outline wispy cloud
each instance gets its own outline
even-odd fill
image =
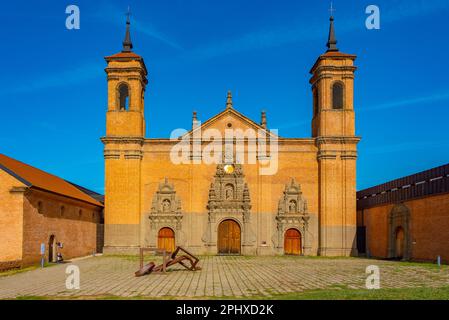
[[[446,0],[434,0],[430,1],[426,0],[415,0],[413,1],[397,0],[395,1],[389,1],[387,5],[380,7],[381,11],[382,19],[386,22],[393,22],[407,18],[418,16],[425,16],[432,13],[443,10],[449,9],[449,2]]]
[[[420,142],[417,141],[400,143],[388,145],[384,145],[382,144],[376,147],[367,147],[363,152],[364,155],[378,155],[396,153],[402,153],[410,151],[417,151],[433,149],[445,148],[449,147],[449,141],[432,141],[428,141]]]
[[[200,46],[191,51],[188,55],[192,57],[201,58],[209,58],[224,55],[232,54],[251,50],[255,50],[278,46],[313,39],[322,32],[322,28],[318,26],[304,26],[304,22],[301,24],[285,25],[273,27],[268,27],[264,29],[251,32],[233,38],[218,42],[214,42]]]
[[[199,58],[208,58],[236,53],[273,47],[295,43],[304,43],[309,40],[319,37],[323,37],[323,24],[317,24],[313,25],[309,23],[305,24],[303,19],[298,19],[298,21],[292,23],[275,26],[269,26],[263,29],[253,31],[222,41],[214,42],[200,46],[193,50],[188,56]],[[449,9],[449,2],[446,0],[441,0],[427,1],[421,0],[416,2],[408,1],[391,1],[386,4],[381,6],[382,25],[404,19],[416,16],[424,16],[440,10]],[[364,28],[365,11],[360,11],[360,17],[346,18],[337,21],[338,35],[358,29]]]
[[[443,101],[449,100],[449,92],[442,93],[436,93],[424,96],[418,97],[409,98],[401,100],[370,106],[365,108],[361,108],[360,111],[373,111],[389,109],[413,105]]]
[[[173,48],[179,50],[184,49],[174,40],[156,28],[151,22],[140,20],[145,15],[140,15],[138,20],[131,16],[132,29],[134,33],[134,31],[139,32],[146,36],[153,38]],[[124,19],[125,14],[123,10],[122,10],[114,4],[107,2],[103,2],[101,5],[101,10],[98,10],[98,13],[94,17],[101,20],[106,21],[120,27],[124,28],[125,18]]]
[[[32,78],[30,78],[25,81],[21,81],[22,85],[2,85],[0,91],[0,95],[11,94],[29,93],[38,91],[44,89],[74,85],[84,82],[87,80],[98,78],[104,75],[103,69],[103,65],[99,65],[98,63],[88,63],[60,72],[50,73]]]
[[[179,50],[183,50],[183,48],[177,43],[173,40],[168,37],[168,36],[157,30],[156,30],[154,26],[147,22],[143,22],[135,20],[136,19],[131,19],[132,25],[133,25],[133,29],[147,36],[153,37],[154,38],[166,44],[175,49]]]

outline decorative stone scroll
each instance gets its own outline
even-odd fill
[[[208,214],[207,228],[203,238],[209,252],[213,254],[217,253],[217,233],[219,224],[224,220],[231,219],[237,222],[241,226],[242,254],[255,254],[255,247],[256,237],[252,230],[251,217],[251,203],[250,194],[248,186],[245,182],[242,165],[240,164],[233,164],[225,162],[217,166],[217,170],[210,188],[207,208]]]
[[[182,211],[181,202],[177,195],[173,184],[169,183],[166,177],[164,182],[160,184],[158,189],[153,198],[151,212],[149,216],[151,229],[157,231],[164,227],[170,227],[176,230],[181,230],[183,217]]]
[[[300,185],[293,178],[290,183],[287,184],[278,205],[278,212],[275,218],[277,226],[276,233],[273,240],[278,253],[282,253],[284,248],[284,236],[286,231],[290,229],[297,229],[301,235],[301,252],[307,254],[309,245],[308,244],[309,240],[307,236],[310,216],[309,217],[307,202],[302,193]]]

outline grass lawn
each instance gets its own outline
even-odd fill
[[[202,297],[197,300],[293,300],[449,300],[449,286],[438,288],[413,288],[391,289],[369,290],[334,289],[318,290],[314,290],[288,294],[284,295],[275,295],[271,297],[255,296],[248,298],[224,297],[218,298]],[[129,298],[125,298],[114,296],[90,296],[86,297],[75,297],[69,298],[75,300],[157,300],[141,296]],[[26,296],[21,297],[17,297],[16,300],[59,300],[62,298],[52,297]],[[176,297],[164,297],[160,300],[182,300],[182,298]]]
[[[18,269],[20,268],[15,269],[7,270],[9,271],[0,272],[0,277],[3,277],[10,276],[31,271],[38,269],[42,268],[41,267],[40,265],[35,265],[29,267]],[[46,262],[44,265],[44,268],[52,267],[53,266],[58,265],[53,263],[50,264]]]

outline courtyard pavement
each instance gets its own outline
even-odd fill
[[[213,256],[201,257],[201,271],[193,272],[173,266],[167,274],[154,274],[139,278],[133,276],[139,265],[137,257],[124,257],[100,256],[75,261],[65,264],[24,272],[9,276],[0,276],[0,299],[9,299],[21,297],[77,298],[107,298],[116,297],[135,298],[139,297],[156,298],[220,298],[227,297],[242,298],[255,296],[260,298],[310,290],[348,288],[349,289],[366,289],[365,284],[367,276],[366,267],[374,264],[380,268],[381,288],[443,287],[449,285],[449,269],[446,267],[440,270],[432,266],[353,258],[330,259],[324,258],[290,257],[225,257]],[[73,264],[80,268],[80,290],[66,290],[66,267]]]

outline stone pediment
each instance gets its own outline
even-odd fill
[[[252,120],[236,110],[232,108],[228,108],[205,122],[198,122],[198,126],[187,133],[186,135],[191,135],[196,133],[200,129],[203,135],[206,130],[216,130],[220,133],[222,137],[225,137],[226,130],[241,130],[244,134],[248,130],[252,130],[255,134],[256,139],[259,132],[268,135],[276,136],[271,132],[258,123]]]

